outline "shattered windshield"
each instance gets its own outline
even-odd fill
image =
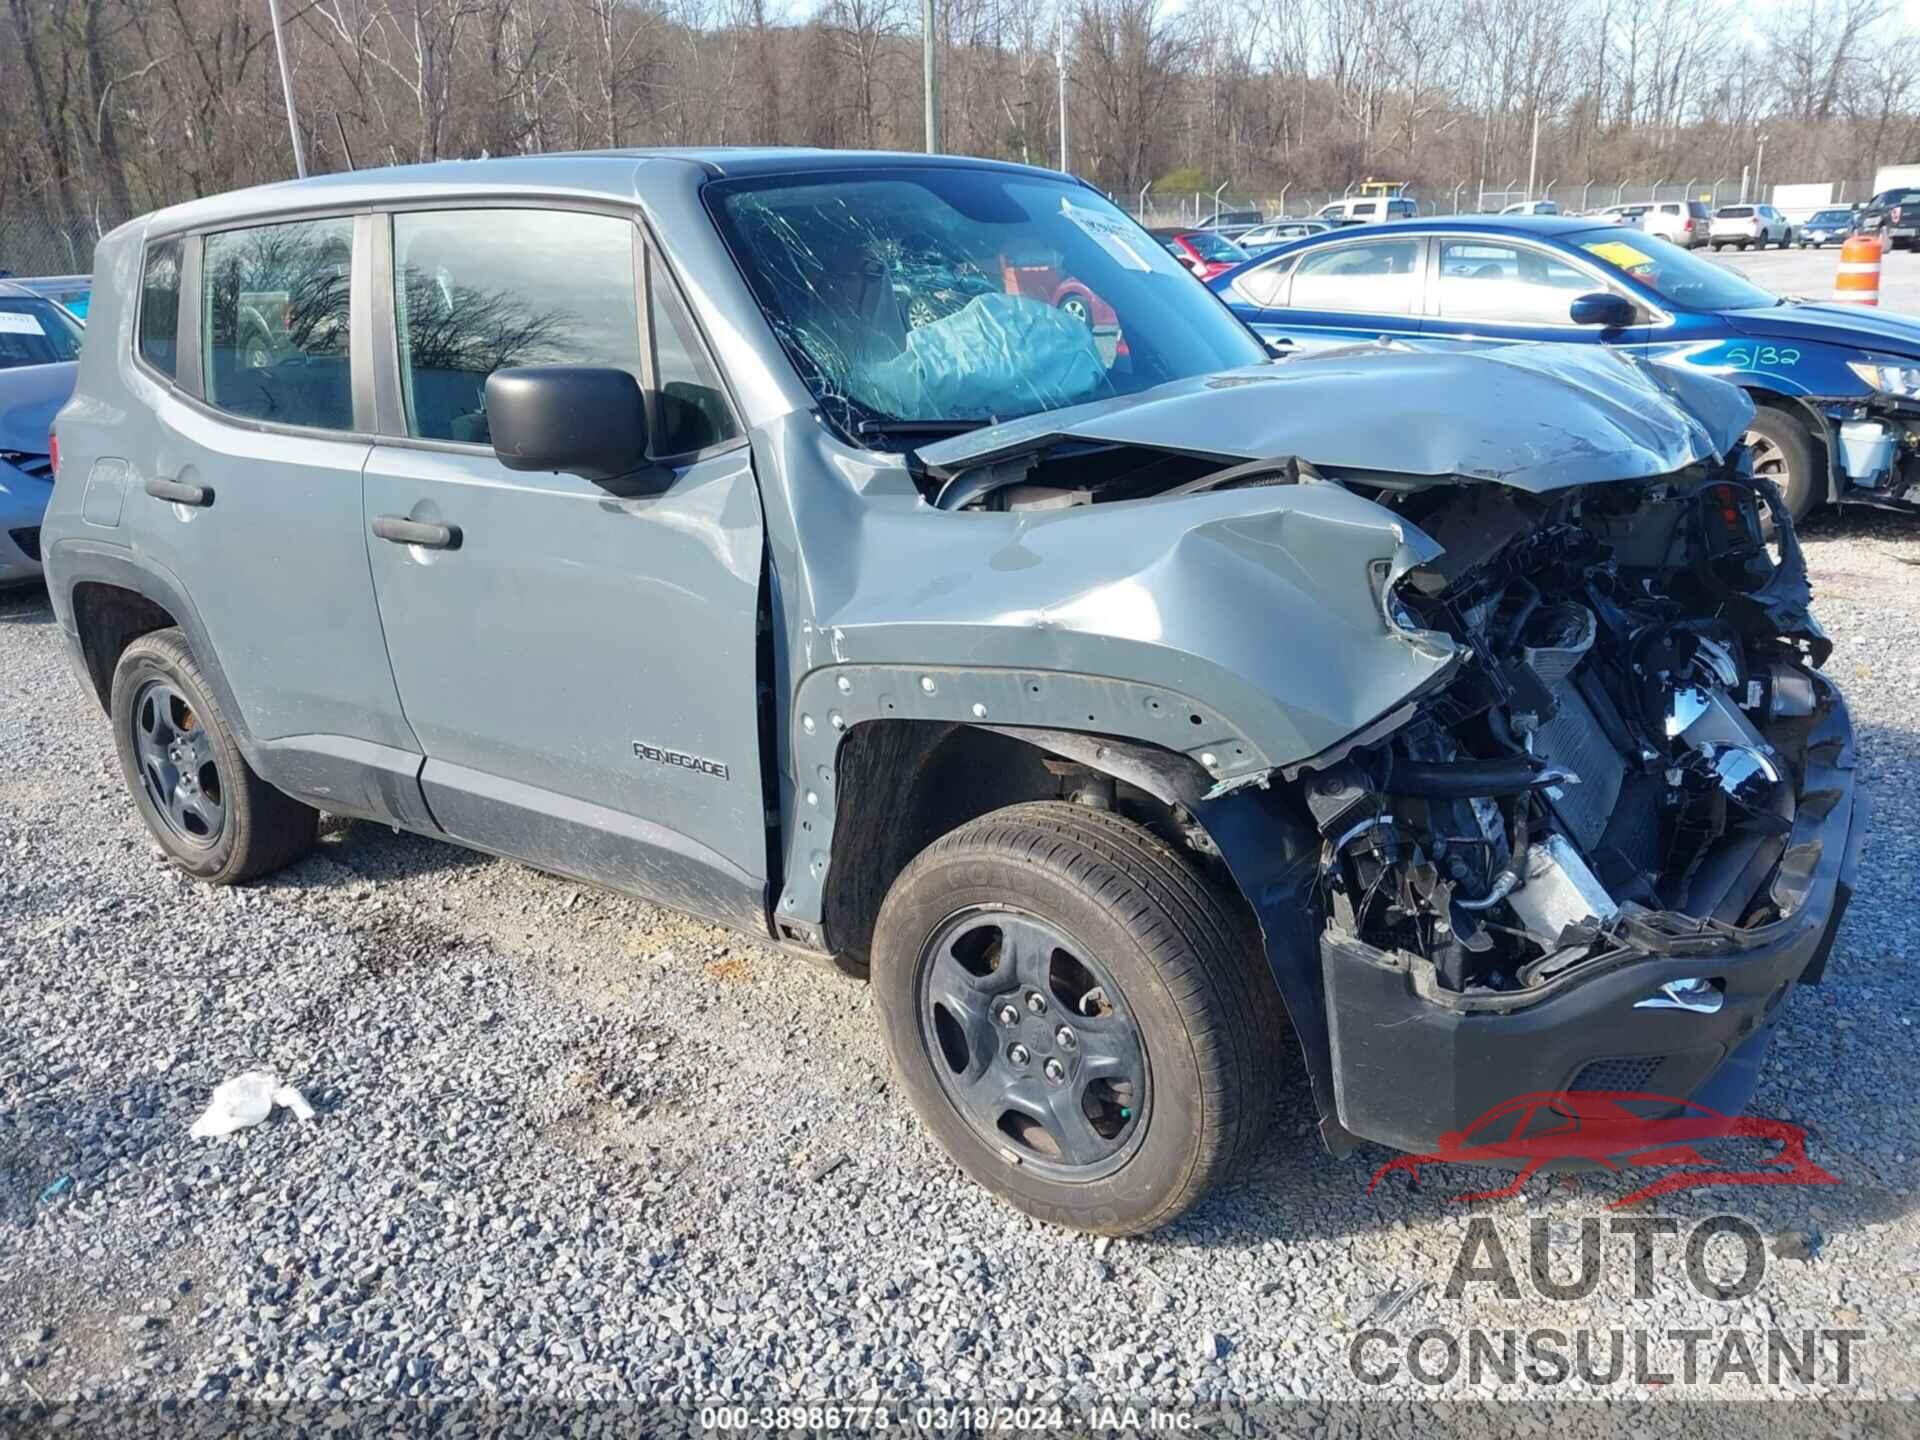
[[[1669,301],[1692,309],[1709,310],[1768,308],[1779,304],[1779,297],[1720,265],[1694,256],[1691,251],[1653,239],[1636,230],[1608,229],[1581,234],[1576,241],[1585,252],[1639,282]]]
[[[903,427],[959,430],[1150,388],[1163,382],[1264,361],[1262,346],[1158,242],[1093,190],[1062,181],[986,168],[906,168],[722,183],[707,189],[717,223],[777,336],[831,419],[853,434],[872,435]]]

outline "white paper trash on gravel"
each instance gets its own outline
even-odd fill
[[[272,1073],[253,1071],[232,1077],[215,1088],[207,1109],[191,1128],[190,1135],[196,1138],[216,1138],[258,1125],[267,1119],[275,1105],[290,1109],[302,1121],[313,1120],[315,1112],[297,1088],[279,1085]]]

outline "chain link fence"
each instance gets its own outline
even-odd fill
[[[0,276],[8,273],[22,277],[90,273],[93,266],[93,251],[98,239],[125,218],[102,216],[74,222],[62,222],[46,211],[12,206],[0,212]]]
[[[1712,207],[1765,198],[1749,178],[1738,175],[1671,179],[1569,181],[1557,178],[1538,184],[1531,194],[1521,178],[1497,184],[1468,181],[1436,185],[1410,185],[1401,193],[1417,202],[1422,215],[1493,213],[1530,200],[1553,202],[1563,214],[1581,214],[1621,205],[1700,200]],[[1362,197],[1359,184],[1342,190],[1290,186],[1265,194],[1246,193],[1166,192],[1151,188],[1132,198],[1113,197],[1149,226],[1199,225],[1220,212],[1257,211],[1266,218],[1308,217],[1339,201]],[[1869,179],[1831,180],[1832,205],[1850,205],[1869,199],[1872,183]],[[1772,181],[1763,188],[1771,195]]]

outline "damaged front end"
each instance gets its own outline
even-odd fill
[[[1447,684],[1422,698],[1393,733],[1296,776],[1321,841],[1312,890],[1329,1046],[1326,1077],[1344,1131],[1417,1151],[1515,1094],[1566,1089],[1644,1090],[1739,1109],[1752,1085],[1770,1018],[1796,981],[1817,979],[1846,897],[1859,832],[1850,723],[1838,691],[1817,671],[1831,647],[1809,614],[1806,568],[1778,493],[1746,472],[1740,464],[1704,461],[1667,477],[1530,494],[1499,486],[1432,485],[1371,495],[1438,542],[1443,554],[1398,576],[1387,599],[1403,631],[1443,633],[1467,652]],[[1779,526],[1778,563],[1762,543],[1761,505]]]

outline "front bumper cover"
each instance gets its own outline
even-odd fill
[[[1795,984],[1818,982],[1853,888],[1869,807],[1854,785],[1852,727],[1837,692],[1825,686],[1829,702],[1811,740],[1798,819],[1774,883],[1775,898],[1792,904],[1784,919],[1730,934],[1702,932],[1629,948],[1572,969],[1538,995],[1506,993],[1485,1003],[1423,985],[1408,957],[1391,955],[1329,930],[1319,944],[1330,1043],[1329,1066],[1338,1124],[1353,1135],[1417,1153],[1435,1150],[1443,1133],[1464,1131],[1490,1109],[1521,1094],[1570,1089],[1589,1064],[1605,1061],[1638,1061],[1639,1084],[1586,1087],[1633,1089],[1738,1109],[1750,1094],[1768,1027]],[[1708,975],[1724,987],[1725,1002],[1714,1014],[1634,1007],[1668,981]]]
[[[1657,1057],[1638,1089],[1698,1100],[1730,1114],[1750,1095],[1771,1021],[1795,984],[1819,982],[1850,897],[1868,819],[1867,798],[1855,789],[1853,733],[1843,699],[1829,681],[1816,677],[1824,702],[1809,741],[1795,827],[1772,883],[1785,918],[1743,931],[1649,927],[1614,954],[1582,963],[1537,991],[1507,992],[1487,1000],[1437,990],[1417,958],[1391,955],[1319,927],[1315,893],[1320,839],[1269,789],[1246,788],[1201,804],[1197,814],[1259,920],[1269,964],[1299,1041],[1327,1146],[1347,1154],[1363,1137],[1417,1153],[1435,1150],[1442,1134],[1466,1129],[1492,1106],[1522,1094],[1566,1088],[1592,1061]],[[1717,1014],[1633,1008],[1668,981],[1693,976],[1718,978],[1726,999]]]

